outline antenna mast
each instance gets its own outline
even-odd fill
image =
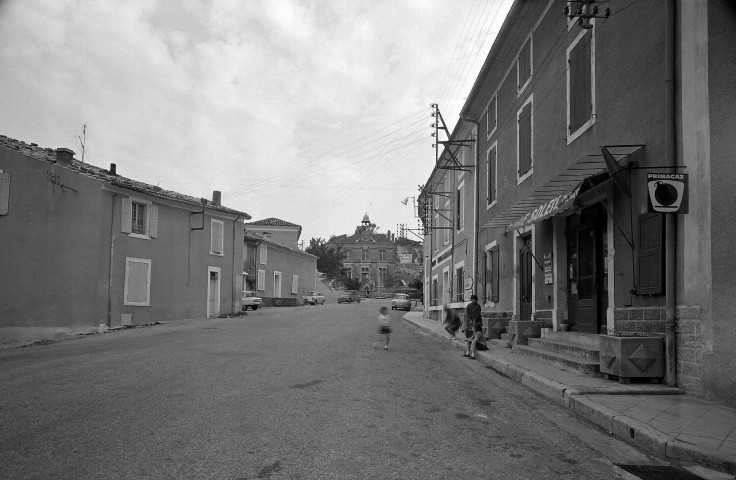
[[[85,151],[86,143],[86,124],[84,124],[83,127],[83,136],[79,138],[82,150],[82,155],[81,160],[83,164],[84,162]]]

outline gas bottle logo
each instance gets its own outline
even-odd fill
[[[687,213],[687,174],[672,174],[648,173],[647,178],[650,212],[657,213]]]

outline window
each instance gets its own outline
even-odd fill
[[[594,34],[593,29],[585,29],[580,33],[567,50],[567,60],[568,64],[567,75],[567,95],[568,145],[595,123],[594,69]]]
[[[222,221],[211,219],[211,243],[210,254],[219,255],[223,255],[223,246],[224,228],[224,224]]]
[[[517,92],[519,96],[531,80],[532,72],[532,40],[530,36],[525,43],[519,53],[517,59]]]
[[[298,292],[298,275],[293,275],[292,278],[292,286],[291,293],[293,294],[297,294]]]
[[[379,253],[380,259],[381,261],[385,261],[385,250],[380,250]]]
[[[265,291],[265,270],[263,270],[259,269],[257,275],[257,290],[261,291]]]
[[[444,229],[443,228],[444,236],[444,245],[449,244],[450,240],[450,230],[452,227],[450,223],[450,219],[443,217],[442,221]],[[452,219],[452,211],[450,207],[450,203],[448,199],[445,205],[445,215]],[[448,188],[448,193],[451,192]]]
[[[151,260],[126,257],[126,263],[124,293],[124,305],[143,306],[150,306],[150,288]]]
[[[485,295],[485,301],[498,302],[499,300],[499,249],[497,245],[494,245],[489,248],[486,248],[485,257],[485,269],[484,273]]]
[[[367,283],[369,280],[369,267],[361,267],[361,280],[365,283]]]
[[[487,109],[487,136],[489,137],[496,131],[497,125],[497,96],[494,96],[489,103]]]
[[[122,232],[127,233],[132,237],[149,239],[157,237],[158,215],[158,207],[149,202],[128,197],[123,197],[121,217],[122,221]]]
[[[267,263],[267,245],[263,244],[262,243],[259,247],[259,252],[260,258],[259,260],[261,265],[266,265]]]
[[[384,286],[386,281],[388,280],[388,274],[387,267],[378,267],[378,276],[379,284],[380,286]]]
[[[362,252],[362,259],[363,261],[367,261],[368,259],[368,251],[367,249],[363,249]]]
[[[464,226],[465,209],[464,194],[464,183],[457,188],[456,193],[456,227],[458,231],[463,230]]]
[[[431,301],[431,305],[437,305],[438,303],[438,277],[434,276],[432,279]]]
[[[8,213],[9,200],[10,178],[10,173],[4,173],[0,169],[0,215],[7,215]]]
[[[496,203],[497,199],[497,143],[494,143],[488,151],[487,154],[487,206],[490,206]]]
[[[532,112],[533,100],[531,96],[524,104],[517,114],[517,152],[518,184],[532,173],[533,161],[533,116]]]
[[[346,251],[345,252],[345,261],[350,261],[350,252],[352,251],[348,250]]]
[[[463,265],[456,267],[455,290],[455,302],[464,302],[464,266]]]

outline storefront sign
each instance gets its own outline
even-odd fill
[[[554,283],[553,281],[552,258],[552,253],[545,253],[544,256],[544,276],[545,274],[544,281],[545,285]]]
[[[398,254],[400,264],[408,264],[412,263],[412,255],[410,254]]]
[[[688,174],[652,173],[647,173],[647,184],[649,196],[648,209],[649,213],[672,213],[683,214],[688,213]]]
[[[525,215],[519,220],[508,226],[507,231],[511,231],[531,225],[539,221],[555,215],[569,209],[573,204],[579,192],[580,185],[571,191],[560,195],[545,203]]]

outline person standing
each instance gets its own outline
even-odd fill
[[[384,349],[387,350],[389,349],[389,342],[391,330],[390,325],[390,318],[388,314],[388,308],[383,305],[380,309],[380,314],[378,318],[379,326],[378,333],[385,335],[385,342]]]
[[[466,307],[465,323],[464,330],[466,337],[466,342],[467,346],[463,356],[467,358],[474,359],[478,349],[483,350],[487,348],[486,338],[483,334],[483,326],[482,321],[481,308],[479,304],[477,295],[471,295],[471,301]]]

